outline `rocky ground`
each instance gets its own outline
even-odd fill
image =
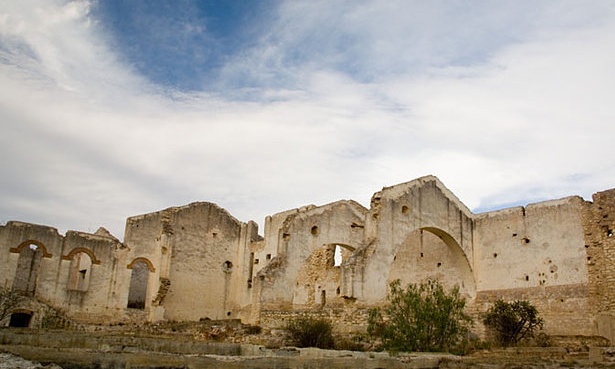
[[[43,368],[48,369],[63,369],[59,366],[54,364],[42,365],[41,363],[29,361],[22,358],[18,356],[13,355],[9,353],[0,353],[0,369],[39,369]]]

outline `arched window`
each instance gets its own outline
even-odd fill
[[[18,249],[19,255],[17,267],[13,283],[13,289],[21,292],[29,296],[34,296],[36,288],[39,267],[40,267],[41,260],[45,253],[41,247],[33,242],[27,245],[21,245]]]
[[[91,276],[92,266],[93,263],[92,260],[88,254],[84,252],[77,252],[72,258],[70,268],[68,286],[69,290],[83,291],[84,292],[88,290]]]

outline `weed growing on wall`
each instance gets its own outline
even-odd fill
[[[537,308],[527,301],[520,301],[506,302],[500,299],[488,310],[484,318],[483,322],[493,333],[498,344],[506,347],[517,345],[521,340],[532,338],[536,330],[542,329],[543,324],[543,320],[539,315]]]
[[[18,305],[22,298],[21,294],[14,290],[9,287],[2,287],[0,290],[0,322],[7,318]]]
[[[291,342],[298,347],[315,347],[323,349],[330,349],[334,347],[334,342],[332,332],[332,326],[329,320],[304,317],[294,319],[289,322],[286,328]]]
[[[410,284],[404,289],[398,279],[390,284],[390,291],[387,297],[388,303],[385,307],[371,309],[368,318],[368,333],[373,337],[381,339],[383,348],[391,352],[427,351],[431,352],[444,351],[449,351],[468,334],[472,321],[470,317],[464,313],[465,299],[460,296],[458,286],[447,292],[437,280],[430,279],[420,284]]]

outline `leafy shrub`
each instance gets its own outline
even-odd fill
[[[290,321],[286,328],[292,343],[298,347],[315,347],[325,349],[330,349],[334,347],[334,342],[332,332],[332,325],[328,320],[305,317],[301,317]]]
[[[460,296],[458,286],[447,292],[437,280],[430,279],[420,284],[409,284],[404,290],[399,280],[393,281],[390,285],[390,291],[387,297],[388,304],[381,308],[370,309],[368,320],[368,332],[371,336],[380,338],[384,349],[392,352],[411,351],[449,351],[468,334],[472,319],[464,313],[465,299]]]
[[[537,308],[527,301],[520,301],[506,302],[500,299],[488,310],[483,320],[485,325],[491,330],[495,337],[497,343],[505,347],[517,345],[521,340],[532,338],[536,329],[542,329],[543,324],[543,320],[539,315]]]

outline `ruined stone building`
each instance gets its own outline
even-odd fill
[[[330,317],[340,332],[359,332],[365,329],[367,308],[384,303],[389,282],[398,278],[405,284],[435,277],[447,287],[458,285],[474,315],[485,311],[495,299],[528,299],[537,306],[545,319],[546,333],[558,335],[600,335],[612,340],[615,327],[615,189],[597,193],[590,202],[576,196],[474,215],[435,177],[429,176],[385,188],[373,195],[369,209],[349,199],[322,206],[307,206],[266,217],[263,237],[259,235],[256,222],[243,223],[215,204],[200,202],[128,218],[123,243],[101,228],[94,234],[70,231],[61,236],[55,228],[14,221],[0,227],[0,282],[62,310],[76,321],[99,324],[112,324],[131,321],[234,319],[273,328],[295,314],[308,313]]]

